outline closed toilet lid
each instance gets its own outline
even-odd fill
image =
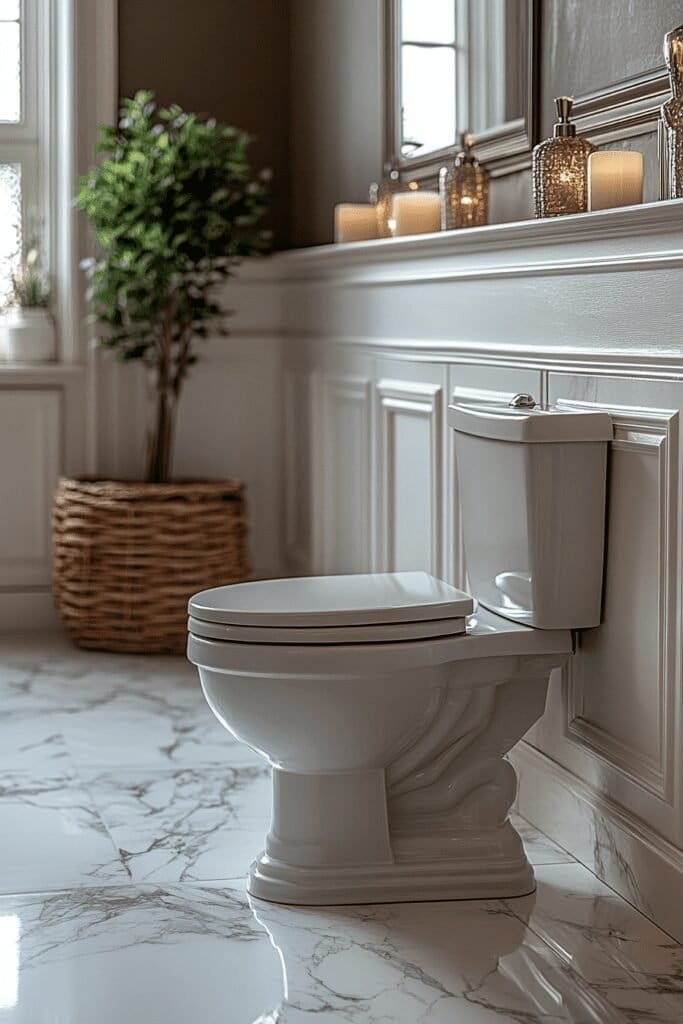
[[[275,627],[263,626],[239,626],[223,623],[202,621],[190,616],[188,620],[188,631],[191,635],[208,639],[243,643],[285,645],[325,645],[391,643],[459,636],[466,632],[466,619],[450,618],[415,622],[340,626]]]
[[[195,620],[239,626],[298,628],[327,626],[338,627],[418,622],[449,619],[461,620],[464,632],[465,617],[473,612],[473,600],[469,595],[424,572],[396,572],[282,579],[235,584],[204,591],[189,599],[188,614]]]

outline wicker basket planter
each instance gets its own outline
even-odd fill
[[[54,546],[54,591],[57,608],[69,636],[81,647],[123,652],[180,653],[185,649],[188,597],[204,588],[242,581],[248,576],[246,541],[247,531],[243,484],[235,481],[203,481],[162,484],[61,479],[56,493],[53,514]]]

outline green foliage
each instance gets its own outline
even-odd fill
[[[247,157],[249,137],[237,129],[184,112],[179,106],[157,109],[152,92],[143,91],[123,102],[118,126],[100,128],[99,150],[107,156],[79,182],[77,205],[91,221],[102,254],[99,259],[83,262],[90,281],[89,295],[95,319],[100,324],[99,344],[116,351],[121,360],[141,360],[157,374],[158,391],[167,390],[175,402],[188,369],[196,359],[193,343],[211,333],[225,333],[223,319],[226,314],[216,296],[216,286],[231,274],[242,258],[267,250],[270,233],[259,230],[259,223],[266,209],[265,173],[253,180]]]
[[[12,286],[10,298],[10,304],[25,308],[47,308],[50,302],[51,294],[51,287],[49,277],[43,269],[41,264],[40,249],[40,242],[39,238],[33,238],[24,248],[20,265],[17,271],[12,274]]]

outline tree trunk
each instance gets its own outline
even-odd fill
[[[151,419],[148,430],[147,470],[146,477],[147,482],[156,483],[167,482],[170,474],[177,403],[181,385],[185,371],[184,358],[173,373],[173,363],[174,323],[178,307],[177,297],[172,295],[166,307],[158,341],[158,357],[154,379],[154,392],[150,406]],[[186,345],[181,348],[181,356],[184,352]]]
[[[176,398],[172,389],[164,385],[163,381],[159,380],[156,391],[156,396],[153,408],[153,420],[150,426],[148,437],[147,469],[146,478],[147,482],[162,483],[168,481],[170,472],[175,423],[176,407]]]

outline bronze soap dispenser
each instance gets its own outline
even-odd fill
[[[533,186],[536,218],[549,217],[584,212],[588,209],[588,185],[587,180],[588,158],[595,148],[587,139],[576,137],[576,126],[570,119],[574,99],[564,96],[555,99],[558,119],[554,126],[553,137],[538,144],[533,150]]]

